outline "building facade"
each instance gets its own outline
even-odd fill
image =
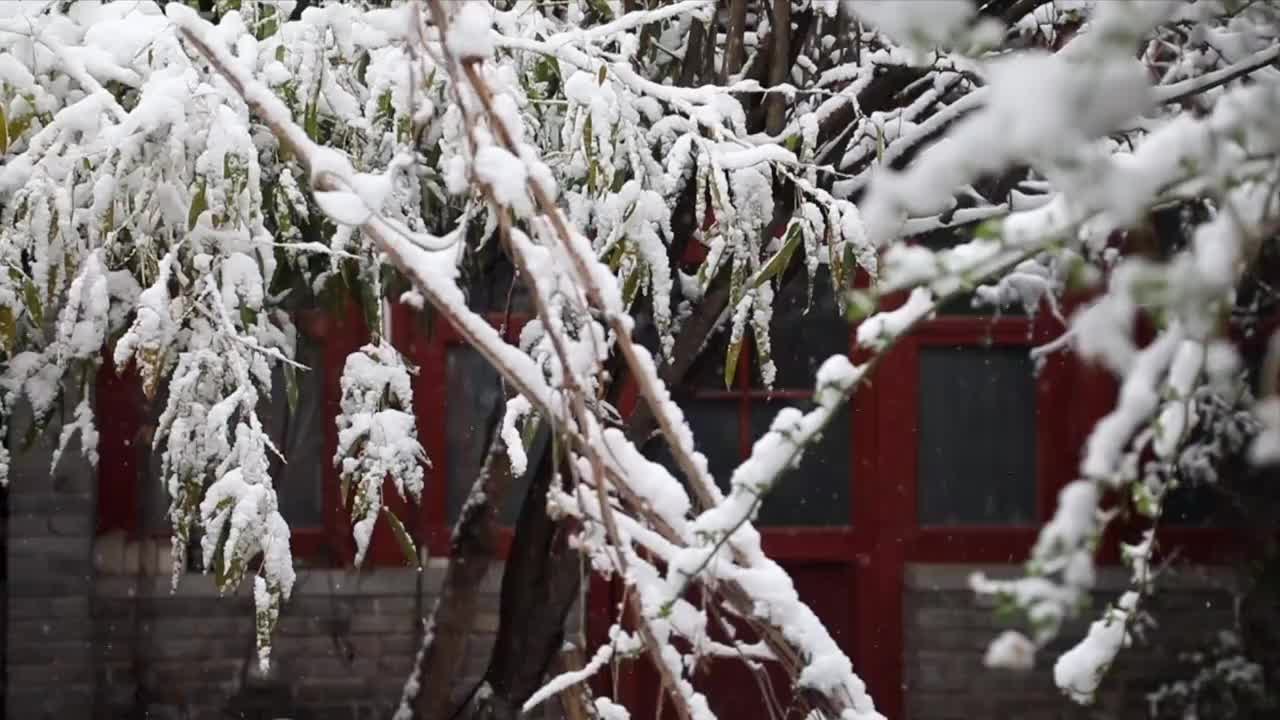
[[[102,460],[96,469],[71,452],[50,475],[49,459],[56,426],[22,449],[23,419],[13,422],[14,478],[8,491],[5,542],[5,704],[8,718],[387,718],[394,711],[420,641],[420,624],[442,582],[450,531],[483,456],[502,391],[494,372],[441,321],[427,326],[405,307],[393,311],[394,342],[419,369],[414,390],[420,433],[432,464],[422,504],[393,508],[408,519],[424,550],[424,571],[407,568],[400,548],[382,522],[364,568],[351,569],[350,533],[332,465],[341,363],[366,337],[357,314],[318,316],[304,324],[300,356],[314,370],[299,382],[298,402],[291,408],[281,392],[262,411],[287,460],[275,469],[299,567],[299,584],[281,616],[270,674],[256,672],[251,604],[247,591],[220,598],[209,577],[188,571],[173,589],[163,498],[149,449],[156,411],[131,378],[105,366],[96,386]],[[1065,355],[1051,355],[1037,367],[1026,351],[1062,331],[1052,314],[991,318],[955,306],[897,345],[817,445],[764,503],[759,520],[766,550],[791,572],[799,589],[844,648],[889,718],[1133,718],[1146,712],[1145,694],[1169,676],[1176,649],[1200,647],[1208,630],[1228,624],[1232,577],[1221,565],[1233,549],[1232,537],[1186,501],[1161,540],[1183,548],[1184,564],[1155,601],[1157,616],[1196,618],[1194,623],[1170,621],[1158,652],[1138,647],[1123,655],[1092,708],[1074,707],[1052,687],[1050,651],[1026,674],[984,669],[981,655],[1003,622],[968,591],[967,577],[976,570],[1009,577],[1017,572],[1064,484],[1072,480],[1080,446],[1117,391],[1108,376]],[[851,329],[835,310],[829,286],[815,288],[812,303],[802,280],[781,294],[774,323],[775,387],[762,388],[748,348],[726,388],[721,337],[675,389],[715,477],[724,483],[779,408],[808,401],[817,364],[833,353],[855,353]],[[502,568],[498,562],[486,580],[456,698],[465,697],[484,670],[497,625]],[[724,718],[766,717],[751,677],[731,668],[712,670],[713,705]],[[597,581],[569,619],[570,635],[598,641],[619,588]],[[1117,549],[1124,527],[1104,541],[1097,609],[1125,587]],[[619,677],[618,686],[639,717],[652,717],[653,679],[641,668]],[[524,316],[516,309],[492,317],[515,340]],[[501,516],[512,524],[524,487],[514,487]],[[1088,616],[1063,632],[1063,643],[1082,635]]]

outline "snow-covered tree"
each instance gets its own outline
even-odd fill
[[[90,385],[106,348],[116,367],[135,366],[149,395],[166,397],[154,448],[163,458],[178,582],[192,543],[225,589],[253,576],[262,662],[267,662],[274,621],[295,582],[288,535],[268,467],[275,450],[256,411],[277,367],[295,368],[291,298],[345,293],[363,307],[372,337],[344,366],[338,463],[360,558],[375,523],[383,520],[382,478],[408,497],[421,492],[424,463],[409,386],[412,372],[389,341],[384,298],[443,315],[501,375],[511,393],[493,461],[522,473],[527,439],[543,429],[555,436],[556,481],[545,490],[548,513],[574,521],[574,542],[596,571],[623,578],[632,624],[615,627],[584,668],[515,701],[528,707],[622,658],[648,657],[680,718],[712,717],[694,671],[701,657],[729,653],[781,666],[803,704],[824,717],[879,717],[854,667],[762,546],[752,522],[762,502],[894,343],[950,299],[1055,312],[1065,292],[1094,292],[1062,337],[1035,353],[1073,352],[1109,368],[1123,384],[1115,409],[1098,423],[1021,580],[972,582],[1026,612],[1031,632],[997,638],[988,662],[1021,665],[1079,611],[1094,582],[1094,547],[1111,518],[1107,497],[1129,497],[1153,529],[1126,553],[1134,585],[1054,667],[1063,692],[1085,702],[1143,614],[1163,498],[1188,473],[1213,473],[1214,441],[1244,437],[1256,462],[1280,460],[1280,398],[1266,381],[1257,400],[1242,390],[1234,330],[1271,306],[1264,269],[1280,218],[1280,9],[1246,0],[985,0],[770,0],[415,2],[70,2],[0,4],[0,420],[20,401],[46,421],[67,384]],[[745,342],[756,344],[763,384],[772,385],[769,333],[777,287],[795,273],[828,277],[870,360],[833,356],[817,372],[812,410],[783,409],[721,492],[668,386],[673,369],[698,352],[725,353],[730,375]],[[460,267],[486,247],[508,258],[527,288],[537,315],[513,345],[465,302]],[[1133,241],[1157,214],[1173,212],[1180,230],[1157,252],[1135,253]],[[638,388],[643,414],[620,427],[608,390],[623,372]],[[87,394],[61,432],[95,458],[95,418]],[[707,640],[719,609],[739,618],[753,634],[729,646]],[[666,441],[677,473],[649,459],[637,443],[652,429]],[[706,246],[705,260],[688,273],[675,261],[689,242]],[[1155,340],[1139,347],[1134,329],[1140,316],[1156,324]],[[597,699],[600,717],[627,717],[617,704]],[[946,235],[945,248],[910,241],[923,234]],[[1275,380],[1280,341],[1262,364]],[[729,342],[704,348],[720,323]]]

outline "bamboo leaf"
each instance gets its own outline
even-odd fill
[[[7,354],[12,353],[13,349],[16,345],[16,339],[17,335],[16,322],[12,308],[5,305],[0,305],[0,351]]]
[[[793,221],[788,231],[786,240],[783,245],[765,264],[756,274],[751,283],[752,288],[758,287],[773,278],[779,276],[784,272],[802,239],[799,223]]]
[[[291,415],[296,412],[299,396],[299,388],[297,380],[297,370],[291,365],[286,362],[283,366],[283,372],[286,384],[286,393],[289,411]]]
[[[405,527],[396,516],[388,507],[384,506],[382,509],[388,520],[389,524],[393,531],[406,560],[406,564],[413,566],[418,566],[417,553],[414,544]]]
[[[189,230],[194,228],[200,216],[208,207],[205,183],[202,181],[198,187],[195,196],[193,197],[188,216],[188,228]]]
[[[729,344],[726,357],[724,376],[726,389],[732,387],[736,374],[739,357],[741,353],[743,344],[741,339]]]
[[[319,140],[319,130],[318,103],[312,102],[306,106],[304,113],[304,129],[307,135],[313,140]]]
[[[43,327],[44,323],[43,303],[40,298],[40,294],[34,283],[29,279],[23,277],[22,289],[27,311],[32,316],[33,324],[37,327]]]

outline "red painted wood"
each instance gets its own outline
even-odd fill
[[[144,441],[140,434],[143,421],[141,383],[131,364],[118,374],[112,358],[112,352],[108,349],[103,351],[103,361],[96,378],[95,415],[99,420],[99,462],[98,467],[99,491],[97,532],[103,533],[122,529],[135,538],[139,530],[139,498],[138,478],[141,449],[137,444]]]
[[[867,581],[859,596],[859,601],[869,604],[869,618],[874,624],[863,630],[868,636],[864,653],[867,660],[865,678],[880,711],[890,718],[901,718],[904,705],[903,695],[905,646],[902,607],[905,552],[915,533],[917,506],[916,483],[918,416],[918,345],[908,340],[891,349],[877,367],[872,383],[877,386],[875,417],[877,428],[875,485],[877,517],[876,542],[865,569]]]
[[[1025,561],[1039,531],[1035,528],[965,526],[961,527],[933,527],[919,528],[914,532],[906,553],[906,561],[922,563],[998,563],[1020,564]]]

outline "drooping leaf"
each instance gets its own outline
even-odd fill
[[[23,298],[27,311],[30,315],[35,326],[41,328],[44,324],[44,316],[43,305],[39,291],[35,284],[31,279],[22,277],[22,286]]]
[[[297,380],[297,371],[295,367],[288,363],[283,364],[283,372],[286,385],[286,394],[289,411],[292,414],[296,412],[299,398],[299,386]]]
[[[418,566],[418,555],[412,539],[400,519],[385,505],[382,509],[395,536],[408,566]]]
[[[757,287],[766,282],[781,275],[789,265],[791,259],[802,240],[802,234],[798,222],[793,221],[789,228],[784,244],[764,265],[755,275],[751,283],[751,287]]]
[[[12,354],[16,345],[17,333],[16,322],[12,308],[5,305],[0,305],[0,350],[7,354]]]
[[[193,229],[197,223],[200,216],[208,207],[205,182],[201,181],[192,200],[188,215],[188,230]]]
[[[724,374],[724,379],[726,388],[731,388],[736,377],[737,367],[743,344],[741,338],[736,341],[731,342],[727,350]]]

